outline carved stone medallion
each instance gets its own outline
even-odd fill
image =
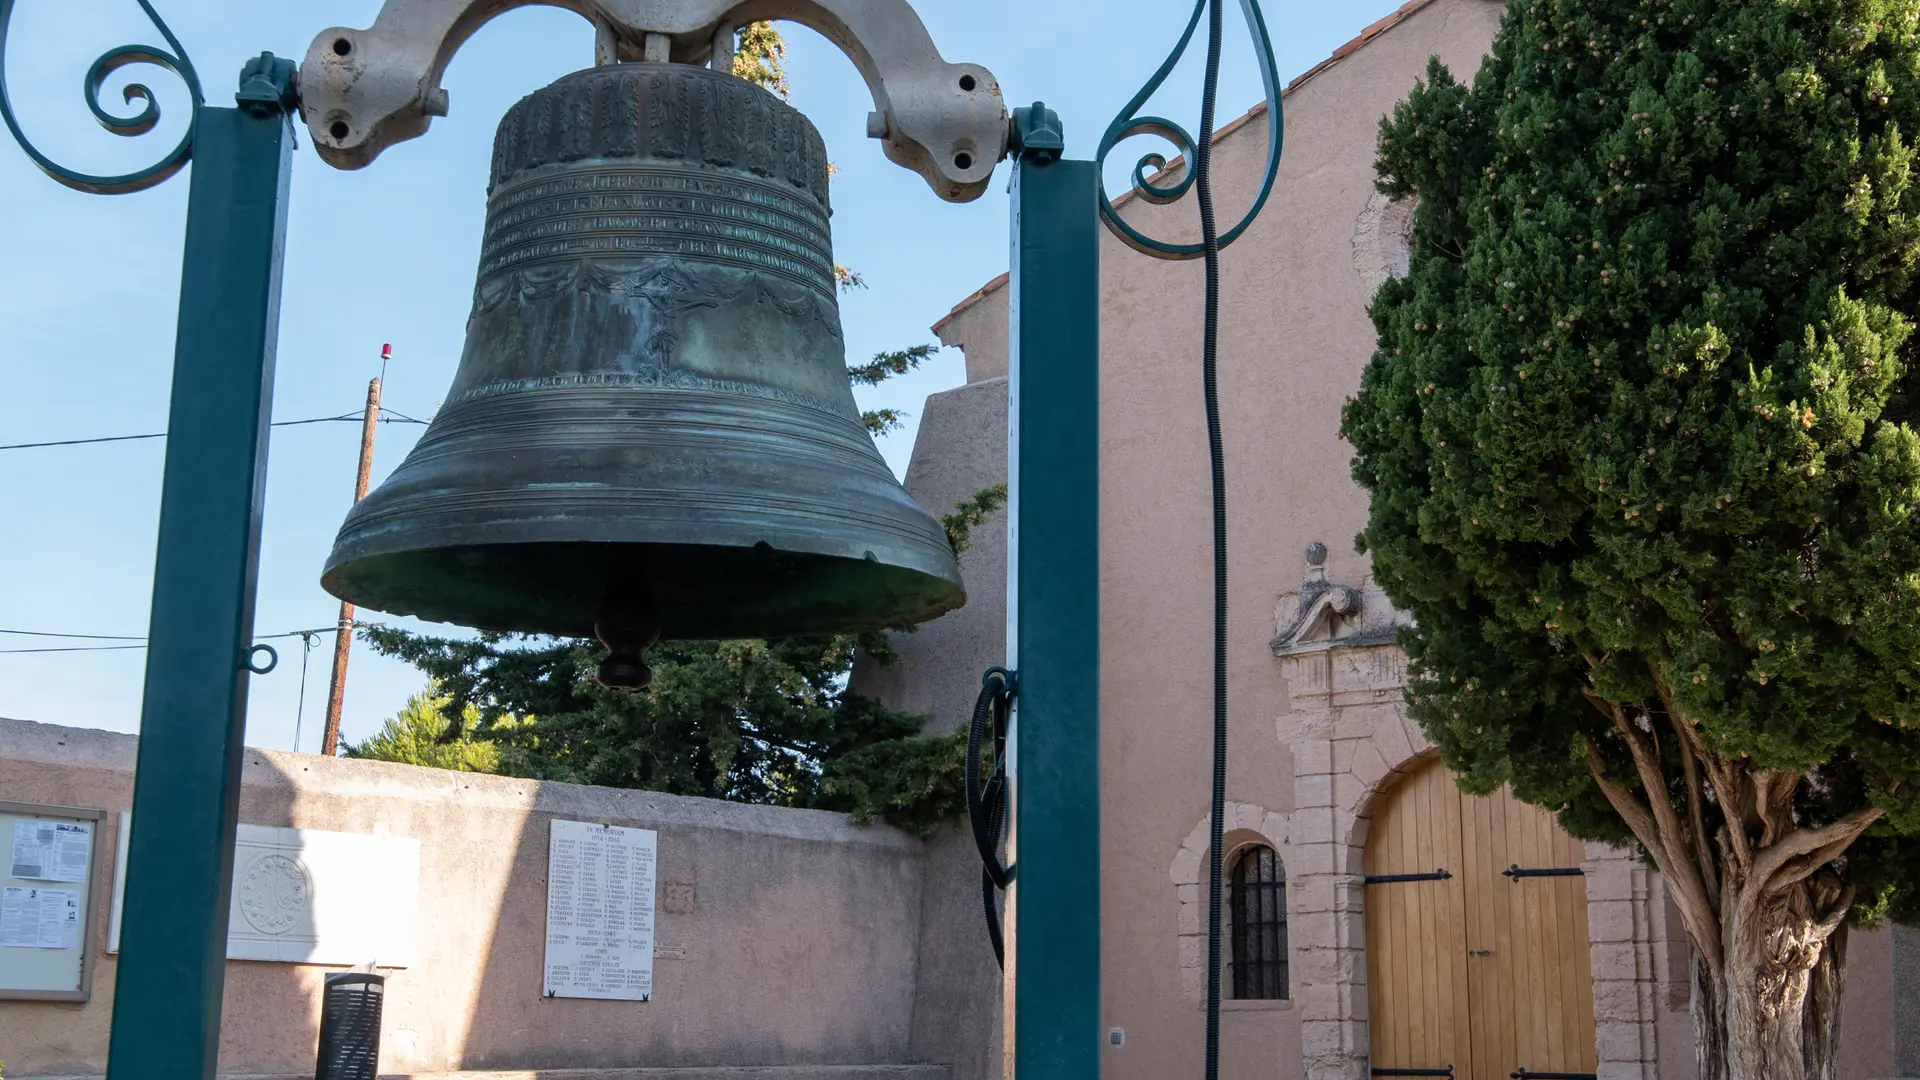
[[[280,854],[268,854],[255,859],[248,867],[240,887],[241,910],[248,923],[261,934],[283,935],[298,926],[310,906],[312,890],[308,872],[294,859]]]

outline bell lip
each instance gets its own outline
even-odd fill
[[[964,589],[957,558],[946,543],[901,529],[893,543],[851,542],[834,543],[830,535],[756,522],[751,525],[725,521],[695,519],[604,518],[570,521],[547,516],[515,520],[437,525],[410,521],[403,531],[393,526],[366,531],[350,513],[323,568],[323,578],[348,563],[373,558],[454,549],[474,549],[515,545],[625,545],[635,547],[707,547],[742,551],[769,550],[774,553],[871,562],[913,570]],[[717,534],[728,528],[737,533],[734,543]],[[879,524],[871,520],[860,523],[869,528]],[[927,524],[938,527],[927,514]]]
[[[552,533],[538,539],[500,540],[501,530],[492,530],[489,543],[427,542],[428,533],[412,532],[406,545],[337,545],[322,571],[320,584],[330,595],[368,610],[486,631],[583,638],[596,636],[591,605],[556,603],[543,615],[527,617],[477,617],[472,604],[397,604],[354,581],[423,558],[449,563],[468,553],[499,553],[516,548],[547,548],[550,554],[603,547],[609,559],[617,554],[700,549],[731,552],[741,559],[763,551],[858,575],[889,596],[920,595],[918,603],[899,602],[864,617],[765,618],[753,623],[724,616],[712,623],[667,620],[661,628],[663,640],[778,638],[904,629],[928,622],[965,606],[968,596],[955,559],[943,545],[932,557],[915,559],[909,551],[895,550],[892,555],[865,551],[858,557],[822,551],[716,543],[682,544],[556,538]],[[485,575],[475,573],[475,584]]]

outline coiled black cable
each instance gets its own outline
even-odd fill
[[[1004,940],[997,894],[1007,886],[1009,874],[999,855],[1007,816],[1006,774],[1004,764],[1007,712],[1013,689],[1011,676],[1004,668],[992,668],[984,676],[970,723],[965,765],[965,786],[972,832],[982,861],[982,892],[984,916],[997,963],[1004,970]],[[982,753],[991,739],[992,775],[983,779]]]
[[[1213,137],[1222,46],[1223,0],[1211,0],[1209,7],[1209,42],[1194,167],[1195,186],[1201,221],[1205,268],[1204,326],[1202,348],[1203,383],[1209,451],[1212,507],[1214,610],[1214,736],[1210,818],[1207,981],[1206,992],[1205,1080],[1218,1080],[1222,978],[1223,853],[1228,724],[1227,653],[1227,523],[1224,456],[1217,373],[1220,291],[1220,249],[1211,177]]]

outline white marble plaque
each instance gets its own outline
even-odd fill
[[[414,839],[241,825],[237,835],[227,951],[229,958],[332,965],[372,963],[382,967],[410,966],[415,949],[420,843]]]
[[[551,824],[544,984],[546,997],[651,1001],[654,951],[654,905],[657,835],[655,831],[554,819]]]
[[[375,964],[381,967],[408,967],[415,957],[420,847],[417,839],[268,827],[240,824],[236,838],[227,948],[228,959],[333,965]],[[119,914],[126,901],[118,894],[109,930],[109,952],[118,952]],[[124,853],[115,888],[124,890]]]

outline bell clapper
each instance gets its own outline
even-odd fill
[[[637,691],[649,686],[652,674],[644,659],[645,653],[660,639],[660,625],[654,598],[645,585],[629,580],[615,583],[611,588],[596,619],[595,630],[598,638],[610,651],[596,673],[596,682],[607,688],[626,691]]]

